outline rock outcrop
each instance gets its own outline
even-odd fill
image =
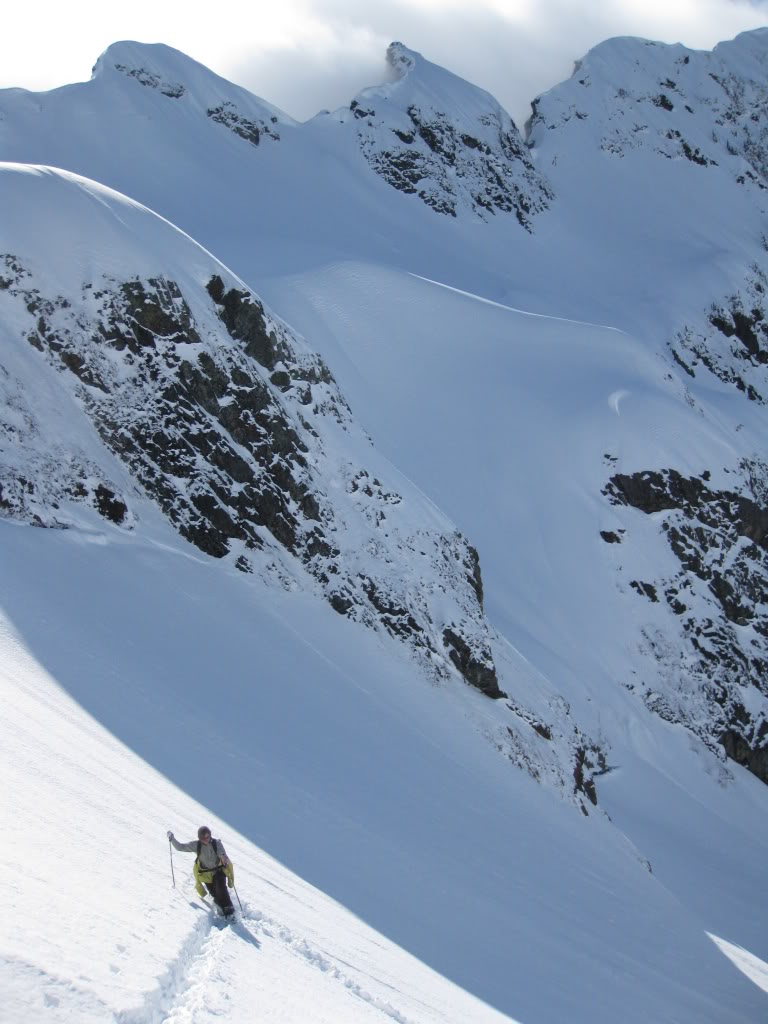
[[[712,488],[709,471],[694,479],[672,470],[613,475],[603,492],[614,505],[627,505],[650,516],[659,515],[659,528],[680,567],[674,576],[629,582],[638,595],[654,603],[664,601],[676,623],[668,622],[665,629],[645,629],[645,651],[659,662],[662,674],[671,682],[663,694],[652,686],[641,688],[646,704],[663,717],[687,725],[711,746],[718,744],[734,759],[768,783],[768,464],[758,459],[743,461],[733,476],[733,489]]]
[[[394,189],[416,196],[436,212],[451,216],[469,213],[484,219],[497,214],[512,214],[526,230],[532,230],[535,214],[547,208],[554,195],[547,183],[536,171],[514,122],[492,96],[431,63],[399,43],[391,44],[386,57],[399,81],[362,92],[351,104],[345,119],[354,125],[362,153],[373,170]]]
[[[50,288],[61,272],[39,275],[34,254],[28,262],[18,253],[0,254],[0,314],[8,336],[7,352],[0,354],[0,384],[4,411],[0,419],[0,507],[4,515],[41,526],[65,527],[77,521],[77,508],[89,508],[116,529],[135,529],[142,517],[141,494],[150,498],[184,538],[211,557],[230,559],[238,569],[271,578],[281,585],[312,583],[338,612],[407,644],[438,677],[458,670],[466,681],[491,697],[501,697],[482,608],[482,585],[477,551],[404,480],[396,488],[383,474],[392,472],[355,421],[327,366],[247,289],[193,243],[142,208],[106,191],[84,201],[99,225],[101,200],[118,212],[118,236],[147,227],[161,236],[168,272],[154,276],[101,273],[84,277],[75,291],[70,272],[65,291]],[[88,198],[97,186],[72,176],[19,172],[24,187],[40,193],[41,207],[51,219],[66,216],[67,200]],[[82,425],[64,438],[56,436],[57,403],[49,416],[38,393],[46,379],[69,409],[58,418],[85,420],[129,474],[118,473]],[[173,247],[190,248],[193,259],[211,268],[203,285],[192,284]],[[80,231],[90,228],[80,209]],[[111,239],[110,260],[118,261]]]

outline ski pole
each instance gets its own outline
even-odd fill
[[[236,887],[233,881],[233,888],[237,897],[241,912],[242,914],[242,906]]]
[[[169,854],[170,858],[173,886],[175,889],[175,877],[173,865],[172,850],[171,842],[169,837]]]

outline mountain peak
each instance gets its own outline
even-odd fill
[[[744,33],[707,51],[623,36],[602,42],[576,63],[573,76],[534,101],[530,137],[535,147],[552,158],[555,179],[594,156],[603,167],[606,154],[621,160],[633,153],[653,154],[689,177],[695,173],[698,186],[704,169],[712,177],[724,177],[744,189],[764,193],[768,190],[768,163],[763,142],[768,122],[765,111],[768,94],[765,83],[768,60],[768,28]]]
[[[125,40],[113,43],[100,55],[92,71],[92,81],[128,79],[166,98],[190,103],[205,113],[208,117],[223,123],[242,138],[256,142],[260,136],[272,134],[268,124],[296,124],[293,119],[275,106],[216,74],[205,66],[182,52],[162,43],[147,43]]]
[[[389,45],[386,57],[396,79],[361,91],[352,102],[348,112],[342,111],[339,119],[355,123],[360,149],[373,170],[396,190],[415,196],[436,212],[455,217],[463,213],[486,219],[500,213],[513,213],[524,228],[531,230],[532,216],[546,208],[552,195],[546,182],[536,173],[514,122],[492,95],[428,60],[398,41]]]
[[[116,73],[135,78],[143,85],[152,85],[166,94],[178,98],[185,93],[184,81],[192,77],[212,77],[212,73],[205,67],[179,51],[165,44],[158,43],[150,44],[127,40],[114,42],[99,56],[92,70],[92,80],[97,80],[109,74]],[[174,82],[175,88],[170,94],[166,88]]]

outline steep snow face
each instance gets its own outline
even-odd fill
[[[349,110],[335,114],[342,122],[354,124],[362,153],[375,172],[398,191],[416,196],[436,212],[453,216],[470,213],[483,219],[498,213],[512,213],[523,227],[531,231],[535,214],[546,209],[553,196],[545,180],[534,169],[518,131],[510,117],[491,95],[429,62],[400,43],[390,44],[386,58],[397,78],[395,82],[362,91],[351,103]]]
[[[140,493],[153,499],[185,538],[211,556],[230,559],[242,572],[271,576],[278,585],[290,587],[309,576],[338,612],[409,643],[438,678],[455,671],[490,696],[501,697],[482,610],[482,586],[477,553],[457,531],[378,455],[355,422],[327,367],[239,281],[187,237],[139,205],[86,180],[60,171],[3,166],[0,205],[0,298],[4,344],[0,364],[2,394],[0,504],[7,515],[40,525],[66,527],[79,519],[84,505],[124,530],[134,530],[142,517]],[[106,447],[130,472],[117,471]]]
[[[497,628],[535,663],[573,710],[573,718],[602,748],[588,757],[614,763],[613,745],[626,717],[644,705],[669,720],[686,723],[713,751],[727,780],[724,752],[741,747],[738,758],[763,778],[767,702],[764,683],[766,546],[762,409],[735,390],[695,398],[671,368],[637,339],[612,329],[530,315],[391,271],[346,266],[270,289],[276,299],[305,293],[308,307],[296,312],[303,330],[335,337],[352,369],[337,357],[342,383],[355,406],[368,393],[367,417],[384,450],[482,542],[487,615]],[[559,730],[552,716],[557,700],[523,695],[545,732]],[[396,419],[388,411],[387,394],[398,385],[403,398]],[[356,308],[359,318],[345,325],[338,310]],[[407,383],[398,384],[404,362],[408,365]],[[422,430],[423,443],[415,447],[410,439]],[[515,699],[524,690],[505,686]],[[479,506],[475,495],[489,495]]]
[[[96,180],[157,210],[213,252],[254,288],[265,274],[286,273],[340,259],[363,258],[385,263],[407,261],[413,269],[443,277],[448,273],[456,228],[467,231],[461,245],[479,268],[477,286],[499,259],[476,234],[477,218],[438,216],[423,202],[386,185],[361,156],[357,127],[367,127],[351,114],[323,115],[298,126],[277,110],[168,47],[119,42],[102,56],[90,81],[39,94],[16,90],[0,90],[0,160],[57,166]],[[444,113],[454,101],[469,103],[470,118],[461,130],[494,149],[490,155],[459,145],[467,157],[510,167],[491,131],[476,120],[485,115],[508,124],[492,98],[425,62],[427,80],[443,75],[452,88],[442,92],[439,107]],[[456,197],[456,171],[417,137],[410,148],[421,153],[438,178],[446,178],[445,201],[464,209]],[[489,219],[505,237],[526,236],[513,216],[501,215]],[[228,126],[207,113],[219,110],[239,112]],[[406,107],[392,111],[398,128],[402,115],[410,125]],[[401,145],[389,128],[382,127],[382,137]],[[424,189],[441,189],[425,177]]]
[[[385,185],[360,162],[359,133],[397,137],[349,111],[296,126],[280,121],[281,142],[255,145],[209,119],[206,109],[225,100],[263,120],[268,108],[250,109],[240,91],[169,48],[119,44],[106,52],[91,82],[35,97],[14,91],[1,95],[0,150],[23,159],[45,159],[89,173],[150,203],[210,245],[321,348],[336,376],[354,364],[344,383],[356,411],[377,427],[377,439],[400,438],[388,451],[481,546],[489,603],[497,625],[524,645],[529,628],[517,592],[519,549],[533,579],[547,574],[550,556],[519,539],[530,535],[487,513],[510,504],[501,473],[483,474],[470,454],[456,473],[455,451],[497,401],[506,411],[509,389],[488,389],[467,401],[467,354],[441,388],[455,396],[445,422],[426,425],[419,404],[436,389],[436,368],[445,376],[444,346],[460,342],[425,294],[426,315],[399,289],[384,285],[388,308],[378,309],[379,273],[365,268],[350,281],[341,262],[360,252],[364,262],[405,267],[507,304],[622,327],[660,357],[658,372],[670,375],[693,423],[704,422],[715,441],[707,450],[692,442],[688,427],[673,427],[682,441],[674,450],[594,444],[601,473],[588,486],[608,525],[618,514],[611,479],[649,473],[687,481],[711,474],[709,510],[727,508],[727,493],[762,507],[760,467],[767,439],[758,406],[765,396],[765,258],[759,214],[763,196],[739,154],[704,164],[689,158],[713,131],[710,89],[726,94],[708,74],[724,50],[731,93],[756,97],[766,34],[758,31],[706,54],[634,40],[613,40],[589,54],[576,76],[541,99],[531,137],[534,161],[553,181],[558,197],[532,237],[511,218],[437,217],[426,204]],[[735,531],[722,513],[716,537],[721,553],[700,533],[695,559],[680,559],[651,512],[647,530],[603,529],[623,541],[604,550],[615,563],[585,628],[594,629],[615,678],[626,676],[624,645],[605,642],[614,586],[647,605],[653,628],[638,607],[629,612],[633,636],[622,642],[649,655],[638,672],[646,702],[696,727],[709,744],[723,742],[747,764],[758,765],[764,744],[759,678],[765,657],[763,634],[744,632],[744,607],[760,626],[761,554],[747,549],[753,530],[746,519]],[[389,113],[403,132],[411,101],[433,110],[450,109],[465,133],[480,140],[478,119],[498,109],[491,98],[397,44],[390,53],[400,79],[374,91]],[[591,674],[578,629],[567,644],[560,624],[581,619],[580,593],[563,603],[559,581],[538,604],[534,634],[544,650],[561,648],[546,670],[561,659]],[[541,466],[552,467],[553,451],[541,449],[515,483],[530,504],[544,503]],[[602,140],[634,119],[651,127],[636,134],[650,144],[601,149]],[[410,387],[416,411],[377,403],[382,379],[391,379],[391,394]],[[667,655],[683,644],[687,710],[670,691],[679,673]],[[422,465],[412,438],[426,433],[437,438],[429,464]],[[630,571],[626,554],[634,544],[656,567]],[[318,296],[316,286],[328,266],[343,287]],[[487,329],[475,311],[462,325],[467,339]],[[360,350],[372,298],[376,310],[369,349]],[[182,96],[167,95],[153,80],[184,85]],[[729,695],[709,685],[711,660]],[[695,645],[712,632],[721,638],[703,654]],[[413,144],[431,158],[439,158],[417,132]],[[681,590],[703,595],[695,614]],[[578,460],[564,470],[583,489]],[[744,106],[745,131],[762,115]],[[457,408],[467,411],[464,430],[456,438]],[[572,563],[570,537],[556,564]],[[515,436],[531,436],[530,424],[517,423]],[[350,595],[330,592],[341,610]],[[666,497],[686,520],[694,506],[679,507]],[[569,436],[579,437],[580,424],[568,424]],[[537,388],[552,371],[542,367]],[[627,404],[615,398],[615,417]],[[413,355],[432,351],[431,362]]]

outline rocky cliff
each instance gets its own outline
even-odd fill
[[[4,171],[4,211],[35,208],[46,232],[29,232],[23,213],[6,217],[3,241],[14,249],[0,255],[0,305],[5,334],[0,376],[3,395],[0,503],[4,515],[43,527],[72,527],[84,509],[93,509],[110,529],[136,530],[143,519],[142,498],[149,498],[185,538],[208,556],[228,559],[244,573],[257,572],[286,587],[308,578],[338,612],[406,643],[437,676],[456,671],[488,696],[501,697],[482,608],[482,585],[477,551],[378,455],[356,423],[327,366],[234,277],[179,232],[143,208],[80,178],[44,170],[10,167]],[[75,415],[79,428],[60,437],[56,423]],[[118,477],[104,450],[116,457],[129,474]],[[152,253],[131,257],[138,236]]]

